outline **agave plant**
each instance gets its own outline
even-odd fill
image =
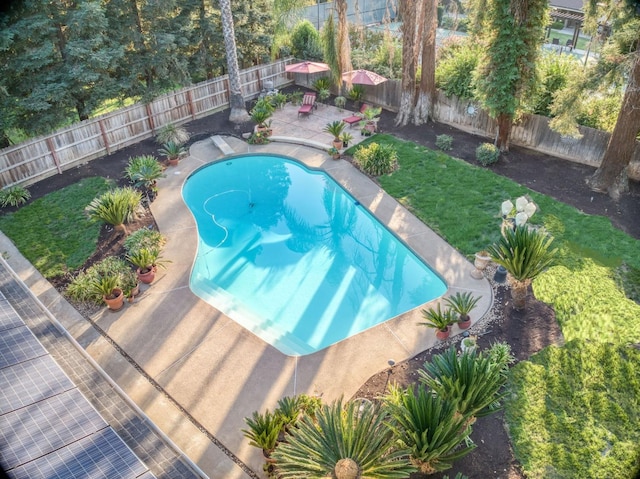
[[[156,137],[157,143],[161,145],[171,142],[180,145],[184,144],[188,141],[190,136],[188,132],[184,127],[173,124],[169,124],[162,126]]]
[[[264,456],[268,458],[276,447],[279,434],[282,428],[281,418],[275,413],[266,410],[263,415],[255,411],[251,418],[245,417],[245,421],[249,429],[242,429],[243,434],[250,441],[250,445],[262,449]]]
[[[467,440],[471,432],[471,428],[468,424],[467,416],[458,414],[455,403],[446,400],[428,391],[423,384],[418,384],[416,393],[412,387],[403,390],[393,386],[391,392],[384,398],[385,407],[392,419],[389,425],[402,445],[409,449],[411,462],[424,474],[431,474],[451,468],[454,461],[466,455],[474,449],[475,445]]]
[[[526,305],[527,289],[532,280],[553,264],[558,250],[552,247],[553,238],[543,231],[523,225],[510,229],[505,229],[498,243],[490,246],[488,251],[493,260],[507,270],[512,290],[512,294],[515,309],[523,309]]]
[[[154,156],[150,155],[142,155],[131,158],[125,170],[125,176],[133,183],[134,187],[141,189],[146,192],[151,189],[157,180],[163,176],[163,168]]]
[[[21,205],[25,203],[31,196],[29,192],[25,187],[19,185],[15,185],[10,187],[4,188],[0,191],[0,207],[5,207],[9,206],[16,207]]]
[[[503,363],[509,357],[479,353],[474,350],[468,350],[458,356],[455,348],[451,347],[446,352],[433,356],[430,362],[425,363],[423,370],[419,370],[420,381],[426,384],[435,392],[437,396],[453,403],[459,414],[468,418],[472,423],[476,418],[490,414],[496,411],[504,394],[501,390],[506,381],[505,368],[509,365]]]
[[[127,232],[125,224],[134,218],[136,209],[140,203],[141,199],[141,194],[132,188],[125,187],[111,190],[96,198],[88,205],[86,209],[92,219],[101,221],[113,225],[116,230],[126,233]]]
[[[398,448],[392,430],[385,424],[387,416],[378,406],[370,403],[348,402],[343,406],[342,400],[338,400],[331,405],[325,405],[317,411],[315,421],[305,415],[299,422],[297,428],[293,429],[286,442],[279,444],[272,457],[276,460],[278,477],[285,479],[294,479],[323,477],[348,478],[374,477],[382,479],[405,478],[417,469],[407,462],[408,450],[404,448]]]

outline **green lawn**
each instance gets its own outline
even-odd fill
[[[93,198],[108,190],[113,184],[104,178],[95,177],[86,179],[68,187],[50,194],[31,203],[14,212],[0,217],[0,229],[10,238],[25,257],[48,279],[75,269],[83,265],[95,250],[101,227],[100,223],[90,221],[83,210]]]
[[[499,209],[502,201],[528,193],[540,208],[532,219],[552,233],[561,252],[558,264],[546,272],[533,283],[535,297],[553,306],[565,337],[570,343],[564,348],[549,348],[513,368],[506,413],[515,453],[530,478],[634,478],[640,469],[640,352],[628,346],[628,342],[640,342],[640,305],[628,298],[640,290],[640,242],[613,227],[607,218],[586,215],[572,207],[530,190],[485,169],[386,135],[378,135],[370,140],[393,144],[399,152],[399,169],[390,175],[379,178],[381,186],[470,259],[472,254],[498,239],[501,219]]]

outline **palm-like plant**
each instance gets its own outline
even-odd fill
[[[263,452],[264,456],[268,458],[276,447],[279,434],[283,426],[281,419],[278,414],[266,410],[263,415],[255,411],[251,418],[246,417],[245,419],[248,429],[242,429],[244,436],[250,440],[250,445],[260,448]]]
[[[167,124],[160,128],[156,138],[157,143],[161,145],[166,143],[171,142],[181,145],[187,142],[190,136],[188,132],[184,127],[173,124]]]
[[[428,310],[422,310],[422,315],[426,321],[418,324],[437,329],[440,331],[447,331],[448,327],[456,321],[452,310],[448,308],[442,309],[439,302],[435,308],[431,308]]]
[[[187,150],[182,144],[170,141],[163,144],[162,147],[157,151],[161,154],[166,156],[168,160],[175,160],[185,155]]]
[[[126,233],[125,223],[129,222],[134,218],[136,209],[141,201],[141,194],[132,188],[126,187],[111,190],[96,198],[88,205],[86,209],[92,219],[101,221],[113,225],[116,230]]]
[[[346,127],[346,123],[340,120],[336,120],[326,124],[323,131],[327,132],[333,135],[335,142],[341,142],[340,137]]]
[[[551,248],[553,238],[541,230],[530,228],[525,224],[511,229],[506,229],[497,244],[489,246],[488,251],[494,261],[505,268],[509,274],[509,279],[511,286],[515,309],[523,309],[526,305],[527,289],[532,280],[553,264],[557,253],[557,248]]]
[[[166,268],[165,264],[169,261],[162,259],[160,248],[141,248],[132,252],[126,256],[127,260],[131,262],[135,266],[143,273],[147,272],[157,266],[159,267]]]
[[[504,394],[501,390],[506,381],[505,369],[509,363],[503,364],[511,356],[505,356],[477,353],[473,350],[467,350],[459,356],[453,346],[443,353],[432,357],[431,362],[425,363],[425,369],[419,371],[420,381],[426,384],[435,392],[437,396],[454,404],[458,413],[472,421],[477,417],[482,417],[496,411]]]
[[[303,400],[301,396],[294,396],[292,397],[289,396],[281,398],[278,402],[278,406],[276,412],[281,421],[284,431],[288,432],[290,428],[295,426],[302,412]]]
[[[385,425],[387,417],[379,406],[370,403],[348,402],[343,406],[342,401],[338,400],[331,405],[325,405],[317,411],[315,421],[306,416],[299,421],[298,428],[293,430],[286,443],[280,443],[272,455],[276,462],[278,477],[283,479],[324,477],[347,478],[376,477],[381,479],[404,478],[416,469],[407,462],[408,450],[396,447],[396,442],[392,430]]]
[[[466,292],[462,293],[458,291],[453,295],[445,299],[445,301],[452,310],[459,315],[459,322],[464,322],[470,320],[469,314],[471,311],[477,304],[481,297],[474,297],[471,292]]]
[[[429,392],[423,384],[418,384],[416,393],[411,387],[405,390],[393,388],[385,398],[385,408],[389,413],[392,419],[390,426],[401,443],[411,450],[411,462],[419,468],[421,473],[430,474],[451,468],[453,462],[469,453],[475,448],[475,444],[467,444],[466,440],[471,432],[471,428],[467,424],[467,417],[457,413],[455,404]]]

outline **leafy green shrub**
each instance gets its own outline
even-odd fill
[[[31,196],[28,190],[24,187],[19,185],[15,185],[7,188],[3,188],[0,192],[0,207],[5,207],[9,206],[16,207],[21,205],[25,203]]]
[[[343,96],[336,96],[334,100],[334,105],[341,110],[342,109],[343,109],[346,103],[346,98]]]
[[[547,116],[551,116],[551,106],[554,100],[555,93],[566,86],[573,71],[580,70],[581,66],[578,60],[574,57],[570,55],[559,55],[554,52],[546,52],[541,55],[539,60],[536,64],[536,70],[537,80],[535,85],[535,89],[530,101],[529,110],[536,114]]]
[[[439,59],[436,65],[436,69],[435,78],[437,87],[441,89],[446,96],[455,96],[461,99],[475,99],[475,87],[473,81],[473,73],[477,66],[481,51],[479,46],[468,41],[448,41],[439,51],[438,55]]]
[[[398,156],[394,147],[390,145],[373,142],[365,146],[359,146],[354,153],[354,161],[362,170],[373,176],[378,176],[392,172],[397,168]]]
[[[113,226],[118,230],[126,233],[126,228],[124,224],[131,221],[135,216],[135,212],[141,200],[141,194],[132,188],[128,187],[112,189],[111,190],[96,198],[88,205],[86,209],[91,219],[102,221]]]
[[[476,148],[476,159],[481,165],[486,166],[496,163],[499,159],[500,153],[499,149],[494,145],[490,143],[483,143]]]
[[[356,84],[352,86],[352,88],[348,91],[347,95],[349,99],[355,102],[359,102],[363,100],[362,99],[364,95],[364,88],[362,85]]]
[[[128,254],[132,254],[141,249],[147,249],[162,248],[166,242],[166,238],[158,231],[146,228],[142,228],[135,231],[126,238],[124,242],[124,248]]]
[[[162,126],[156,137],[157,143],[162,145],[171,142],[181,145],[185,144],[189,140],[190,136],[188,132],[184,127],[173,124],[169,124]]]
[[[114,278],[115,287],[119,287],[128,295],[133,288],[137,285],[137,279],[134,272],[127,262],[119,258],[111,256],[92,266],[84,272],[80,272],[72,281],[66,289],[66,295],[73,300],[81,302],[87,302],[97,304],[102,304],[102,290],[96,286],[102,283],[102,278]]]
[[[292,92],[287,96],[293,105],[299,105],[303,99],[304,93],[302,90],[297,90]]]
[[[552,22],[549,27],[552,29],[561,30],[564,28],[564,22],[558,20],[553,22]]]
[[[577,123],[581,125],[605,131],[612,132],[617,120],[618,115],[621,107],[621,91],[617,93],[605,96],[591,95],[583,102],[580,108],[580,112],[576,118]]]
[[[266,144],[270,142],[270,135],[268,131],[258,131],[251,134],[247,140],[247,144],[255,145]]]
[[[440,150],[444,151],[448,151],[452,149],[453,138],[450,135],[442,134],[441,135],[437,135],[436,138],[435,144]]]
[[[318,60],[322,59],[322,50],[320,41],[320,37],[318,32],[311,22],[307,20],[303,20],[295,26],[291,35],[291,54],[298,59],[311,60]]]

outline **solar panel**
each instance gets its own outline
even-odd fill
[[[32,333],[27,326],[23,326],[17,327],[3,331],[0,335],[0,368],[4,368],[27,360],[47,354],[47,352]]]
[[[17,479],[56,479],[99,478],[119,479],[138,478],[150,479],[154,477],[140,461],[110,427],[104,429],[69,446],[32,461],[10,471],[10,477]]]
[[[0,331],[2,331],[20,326],[24,324],[19,316],[4,296],[0,296]]]
[[[46,398],[74,388],[75,386],[58,365],[48,354],[4,368],[0,370],[0,414],[4,414],[13,410],[21,408]]]
[[[77,389],[74,389],[0,416],[0,443],[5,444],[0,450],[0,462],[8,469],[12,468],[54,451],[108,426],[104,420]]]

